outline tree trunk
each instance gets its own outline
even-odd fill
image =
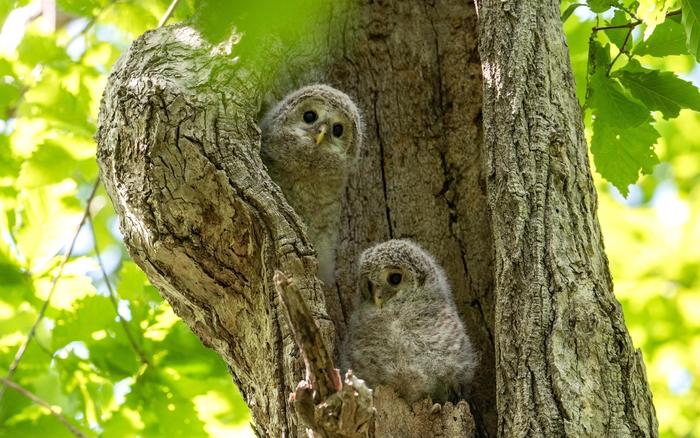
[[[640,437],[658,436],[658,427],[640,351],[635,351],[626,328],[619,303],[615,300],[596,211],[596,194],[592,181],[581,115],[560,18],[558,1],[505,2],[501,0],[478,0],[480,48],[484,77],[484,156],[487,173],[488,204],[491,215],[495,253],[495,340],[499,436],[595,436]]]
[[[462,403],[433,414],[427,401],[410,408],[385,387],[375,390],[376,436],[509,436],[513,434],[596,436],[605,423],[618,433],[654,435],[656,425],[641,360],[634,352],[612,291],[595,212],[595,192],[592,186],[582,125],[555,1],[505,12],[512,2],[480,3],[484,73],[486,140],[482,142],[482,68],[477,51],[475,6],[462,0],[389,0],[365,3],[354,2],[345,14],[332,1],[324,23],[311,36],[313,49],[260,45],[258,61],[237,56],[235,38],[214,47],[189,26],[172,26],[144,34],[115,65],[102,102],[97,139],[101,176],[114,203],[130,254],[192,330],[223,357],[250,407],[260,436],[305,436],[288,396],[302,377],[302,364],[274,290],[271,274],[278,268],[294,278],[329,347],[336,349],[351,310],[356,257],[368,245],[391,238],[411,237],[435,255],[449,277],[462,318],[482,356],[470,409]],[[275,99],[308,82],[328,82],[354,97],[364,114],[367,130],[358,173],[349,179],[340,231],[336,285],[324,288],[315,277],[317,262],[300,220],[267,175],[259,157],[259,132],[255,122],[267,97]]]

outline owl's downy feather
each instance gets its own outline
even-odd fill
[[[289,94],[266,114],[261,123],[262,137],[261,155],[271,177],[279,186],[290,204],[307,225],[307,232],[318,254],[319,266],[319,276],[327,285],[334,281],[335,261],[335,250],[340,217],[341,197],[348,175],[355,165],[362,138],[363,124],[357,107],[350,97],[338,90],[326,85],[317,84],[301,88]]]
[[[466,397],[479,359],[460,319],[444,272],[431,255],[411,240],[389,240],[368,249],[361,256],[358,268],[358,285],[357,298],[343,349],[343,366],[351,369],[371,386],[386,385],[393,387],[408,403],[430,396],[434,402],[454,401]]]

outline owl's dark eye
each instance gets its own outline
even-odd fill
[[[332,130],[333,136],[337,137],[338,138],[342,136],[343,132],[343,125],[339,123],[337,123],[333,125]]]
[[[311,111],[306,111],[303,115],[303,120],[307,123],[312,123],[317,120],[318,116],[317,116],[316,112],[309,110]]]
[[[400,284],[402,280],[402,274],[398,273],[393,273],[389,275],[388,280],[389,284],[393,286],[396,286]]]

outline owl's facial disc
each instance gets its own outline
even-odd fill
[[[402,268],[397,266],[387,266],[379,274],[378,282],[375,284],[370,280],[368,281],[369,289],[369,297],[375,306],[382,308],[385,303],[393,298],[398,293],[409,285],[411,280],[411,276],[409,272]]]
[[[289,121],[294,129],[308,138],[317,146],[322,145],[330,146],[334,151],[346,153],[347,145],[353,141],[349,137],[348,130],[351,125],[350,121],[345,113],[337,108],[331,108],[325,102],[310,99],[301,103],[294,112],[292,117]]]

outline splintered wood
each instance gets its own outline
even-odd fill
[[[342,382],[338,370],[334,365],[329,351],[323,341],[320,330],[314,321],[299,291],[293,280],[280,271],[276,271],[273,280],[291,331],[300,350],[306,367],[306,378],[299,383],[295,391],[290,397],[299,417],[314,431],[311,435],[318,437],[365,437],[369,436],[374,414],[372,391],[349,370]]]

